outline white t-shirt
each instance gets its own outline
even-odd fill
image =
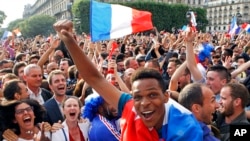
[[[35,141],[33,139],[29,140],[25,139],[19,137],[17,141]],[[49,138],[50,140],[51,138],[51,133],[49,132],[45,132],[45,136]],[[39,131],[37,135],[39,138],[41,135],[41,131]],[[7,141],[5,138],[3,141]]]

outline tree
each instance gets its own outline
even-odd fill
[[[188,24],[188,20],[186,18],[186,12],[191,8],[186,5],[180,4],[173,4],[154,2],[150,2],[147,0],[143,1],[131,2],[115,2],[115,4],[119,4],[123,5],[140,10],[149,11],[152,13],[152,18],[153,24],[158,30],[162,30],[171,31],[172,27],[176,27],[177,29],[181,29],[183,25],[187,25]],[[89,12],[90,1],[88,0],[78,0],[78,1],[74,3],[72,11],[74,16],[77,17],[77,21],[75,22],[75,26],[78,32],[79,33],[84,32],[82,31],[89,33],[90,31],[89,27],[90,21],[90,10]],[[198,29],[205,31],[205,26],[206,26],[208,22],[206,18],[206,9],[198,8],[192,8],[193,11],[197,13],[197,17]]]
[[[41,35],[48,36],[52,33],[54,33],[53,24],[55,23],[56,19],[53,17],[46,15],[35,15],[19,23],[18,24],[19,28],[21,31],[23,36],[28,37],[33,37],[40,34]]]
[[[3,23],[3,22],[7,16],[6,16],[4,12],[0,10],[0,28],[1,26]]]
[[[90,22],[89,21],[90,13],[89,9],[90,7],[90,3],[89,1],[79,0],[77,1],[75,1],[73,7],[72,6],[72,11],[74,16],[73,20],[74,26],[77,32],[78,33],[82,33],[83,31],[88,33],[89,31],[89,26],[88,26]]]
[[[19,19],[15,20],[9,23],[8,27],[6,28],[10,31],[12,31],[17,28],[20,28],[20,23],[24,21],[24,19]]]

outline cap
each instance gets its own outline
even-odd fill
[[[145,57],[147,56],[143,55],[137,55],[136,58],[137,61],[140,62],[145,61]]]
[[[221,49],[221,46],[216,46],[214,50]]]
[[[102,68],[108,68],[108,61],[104,60],[102,63]]]

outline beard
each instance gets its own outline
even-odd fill
[[[110,111],[106,110],[104,114],[104,117],[108,119],[109,120],[115,119],[117,116],[114,116]]]
[[[109,120],[116,119],[117,117],[117,115],[114,115],[112,111],[112,110],[105,106],[103,106],[103,116]]]
[[[224,111],[220,114],[222,114],[227,117],[233,115],[234,114],[234,110],[233,103],[230,103],[225,109],[224,107]]]

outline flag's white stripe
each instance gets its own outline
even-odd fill
[[[111,25],[112,23],[111,28],[110,35],[111,39],[114,38],[118,38],[132,33],[132,28],[131,24],[132,20],[132,8],[119,5],[111,5],[112,12]]]

